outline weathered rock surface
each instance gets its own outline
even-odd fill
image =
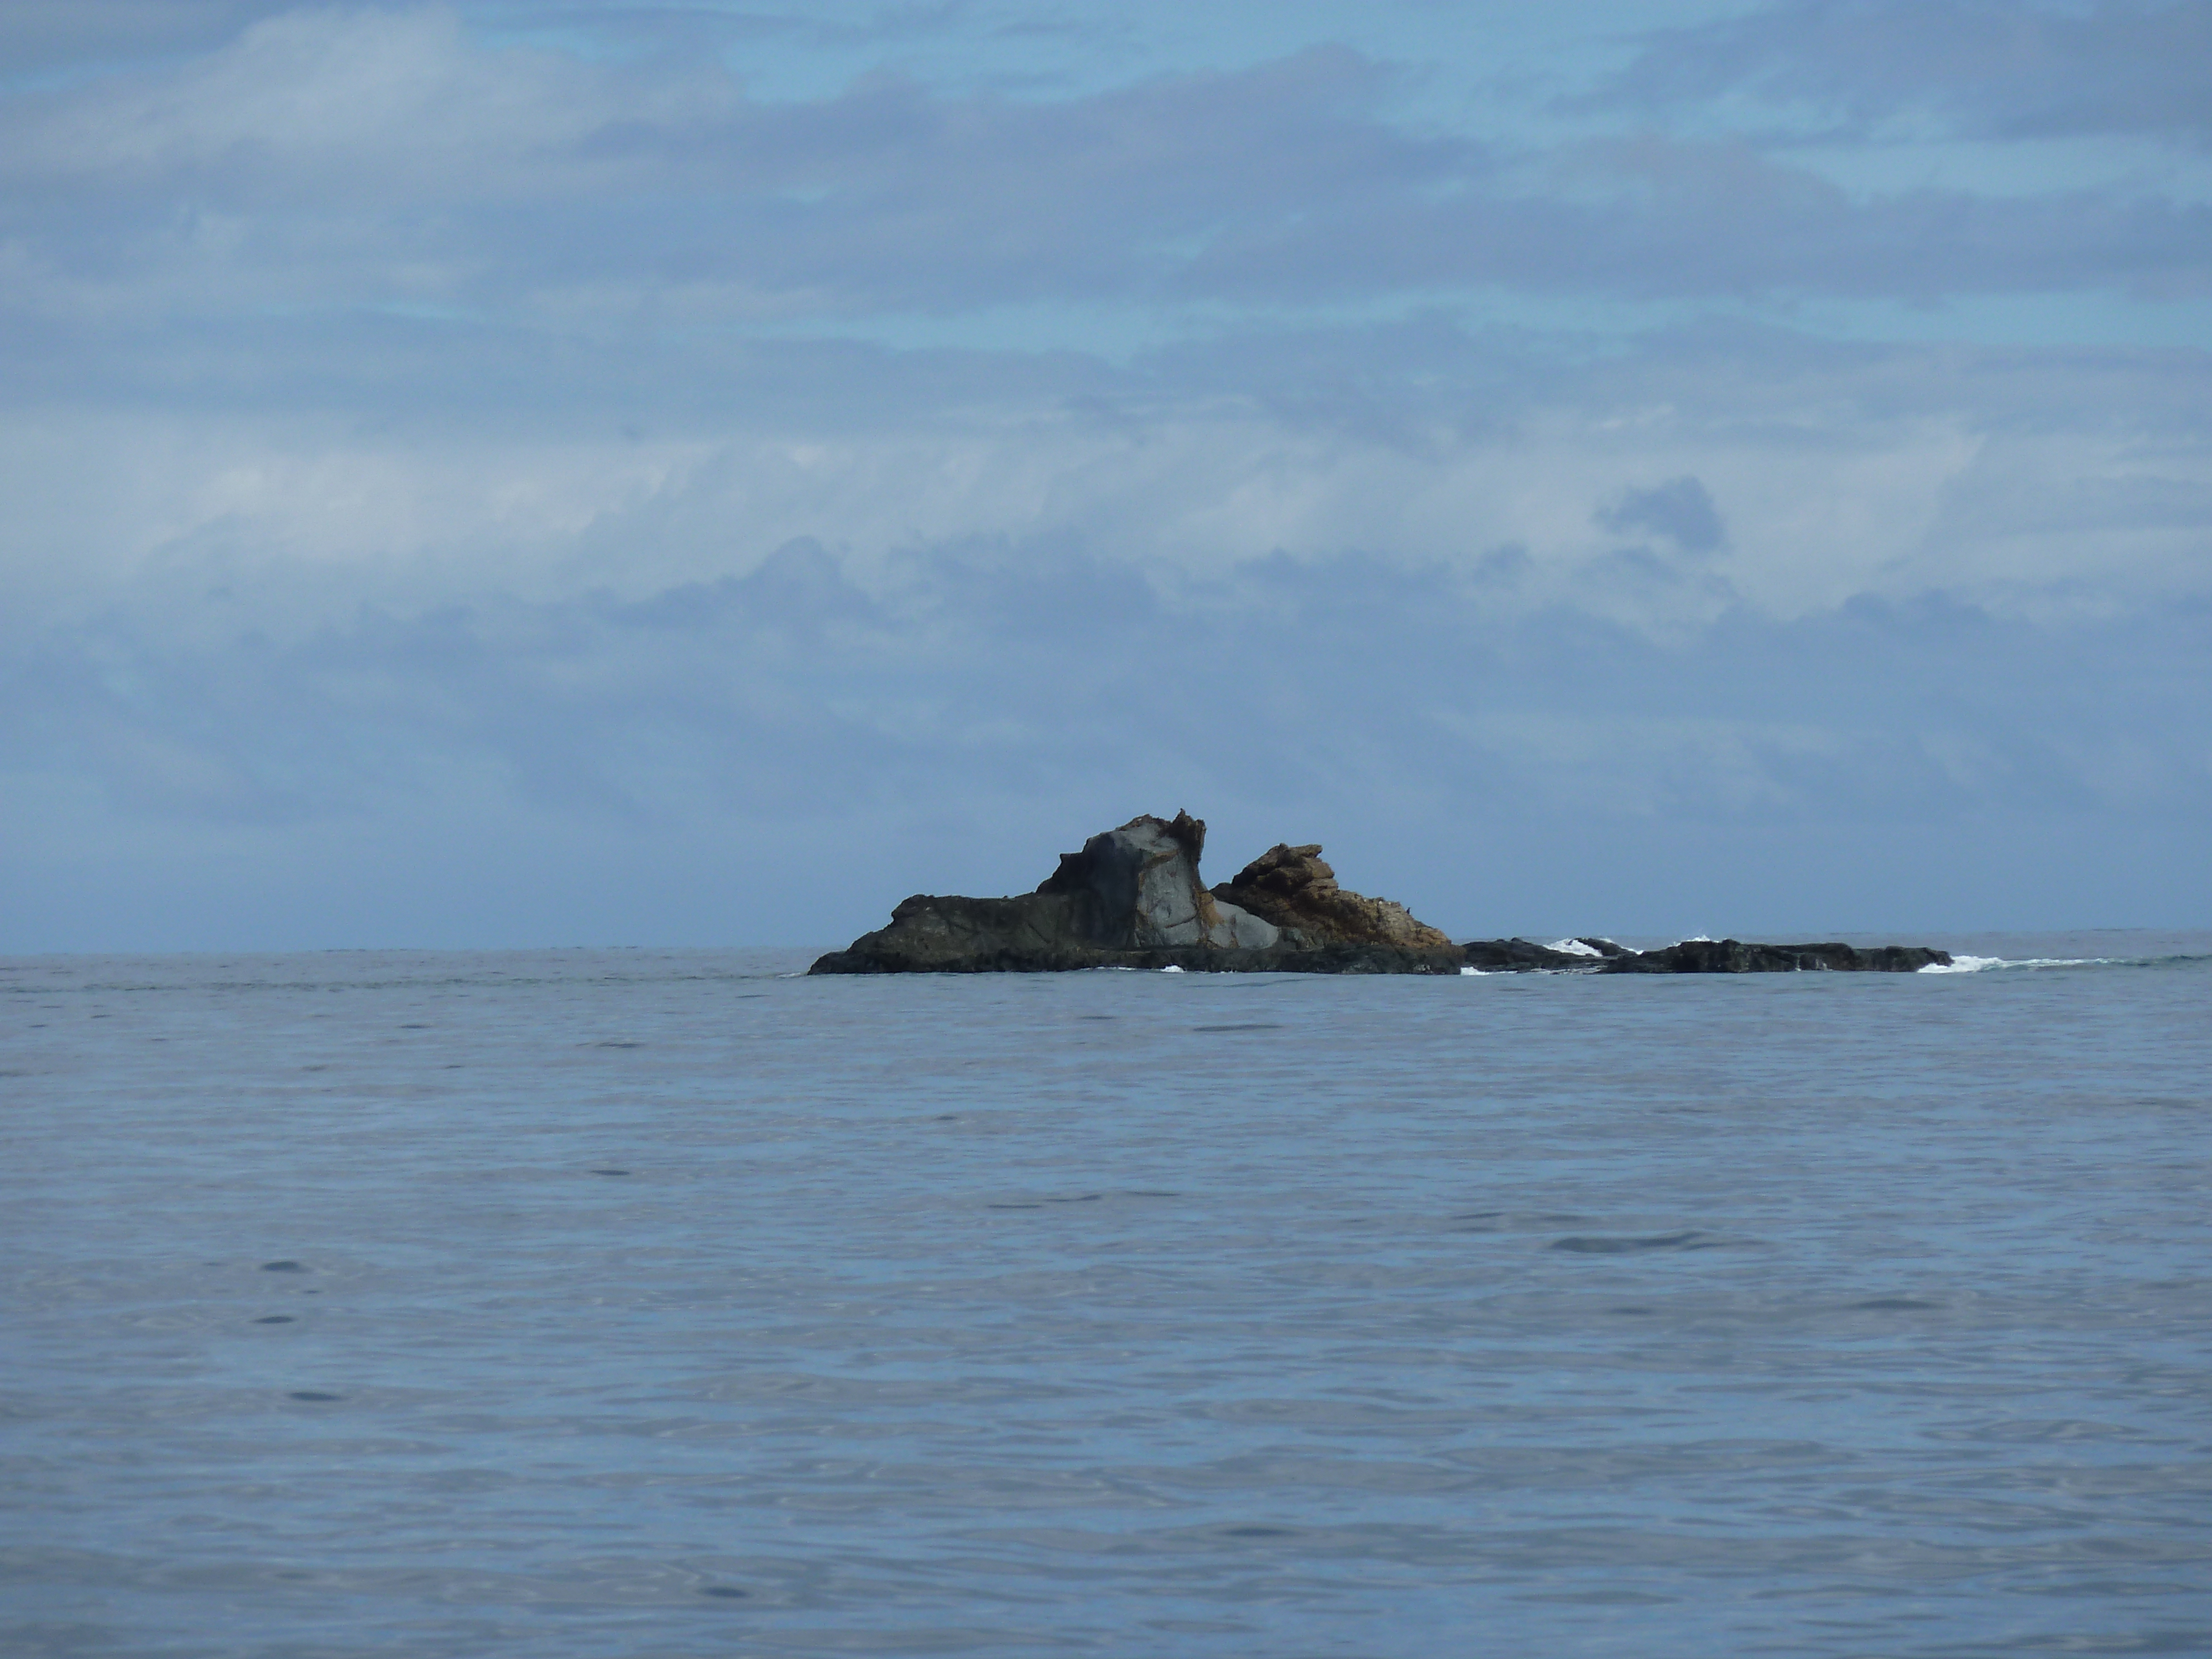
[[[1600,938],[1557,942],[1570,950],[1512,939],[1456,945],[1396,903],[1343,890],[1316,844],[1274,846],[1224,885],[1208,890],[1198,876],[1206,824],[1181,811],[1172,821],[1146,815],[1091,838],[1032,893],[1003,899],[914,895],[896,907],[890,924],[815,962],[814,974],[1047,971],[1115,967],[1233,971],[1449,974],[1462,971],[1718,973],[1794,971],[1907,971],[1951,961],[1942,951],[1895,946],[1863,951],[1840,944],[1773,945],[1696,939],[1642,953]]]
[[[1358,945],[1426,951],[1452,950],[1452,942],[1441,931],[1416,921],[1401,903],[1349,892],[1338,884],[1334,869],[1321,859],[1318,843],[1293,847],[1279,843],[1247,866],[1234,879],[1212,890],[1216,900],[1237,906],[1275,926],[1293,945]]]
[[[1520,939],[1472,941],[1461,947],[1464,964],[1485,972],[1549,970],[1585,972],[1596,971],[1605,959],[1562,951]]]
[[[1091,837],[1080,852],[1062,855],[1060,868],[1038,888],[1038,895],[1065,897],[1085,941],[1104,950],[1146,950],[1190,945],[1263,951],[1279,943],[1277,927],[1232,903],[1221,902],[1201,884],[1197,872],[1205,839],[1205,823],[1181,811],[1172,822],[1142,815],[1118,829]]]
[[[1688,940],[1649,952],[1626,952],[1598,963],[1600,972],[1723,973],[1811,971],[1875,971],[1911,972],[1926,966],[1951,964],[1948,953],[1926,947],[1885,946],[1862,950],[1840,943],[1778,945],[1750,944],[1733,939]]]
[[[1115,966],[1143,967],[1246,965],[1281,949],[1280,931],[1267,922],[1214,896],[1198,878],[1205,835],[1204,823],[1180,811],[1173,821],[1146,815],[1089,839],[1080,851],[1062,855],[1059,868],[1030,895],[997,899],[916,895],[897,905],[890,925],[815,963],[816,973],[1034,971]]]
[[[1545,970],[1589,973],[1734,973],[1814,971],[1915,971],[1924,966],[1951,964],[1948,953],[1927,947],[1886,946],[1859,949],[1840,943],[1783,945],[1751,944],[1732,939],[1683,941],[1663,948],[1638,953],[1607,939],[1593,938],[1574,940],[1595,954],[1566,951],[1522,939],[1472,941],[1462,947],[1467,964],[1486,972]]]

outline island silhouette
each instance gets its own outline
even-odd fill
[[[1116,968],[1204,971],[1442,974],[1547,970],[1588,973],[1906,972],[1952,963],[1947,952],[1925,947],[1890,945],[1863,950],[1837,942],[1777,945],[1696,939],[1642,952],[1597,936],[1541,945],[1519,939],[1455,942],[1395,901],[1365,896],[1340,887],[1318,843],[1273,846],[1227,883],[1208,889],[1199,873],[1206,825],[1181,810],[1172,820],[1146,814],[1091,837],[1031,893],[1000,898],[914,895],[896,905],[889,924],[814,963],[811,974],[1037,972]]]

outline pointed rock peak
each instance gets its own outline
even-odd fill
[[[1185,849],[1191,862],[1194,874],[1204,848],[1206,829],[1205,821],[1192,817],[1186,810],[1179,809],[1176,818],[1161,825],[1165,833]]]

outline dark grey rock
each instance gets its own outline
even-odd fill
[[[1180,811],[1172,822],[1144,814],[1116,830],[1092,836],[1079,853],[1062,855],[1060,868],[1038,888],[1036,896],[1063,897],[1085,944],[1108,950],[1143,950],[1200,945],[1219,949],[1267,950],[1280,942],[1276,927],[1208,891],[1197,875],[1205,838],[1205,823]]]
[[[1146,815],[1091,838],[1031,894],[1000,898],[914,895],[897,905],[888,925],[815,962],[813,974],[1031,972],[1110,968],[1249,972],[1453,974],[1462,970],[1601,973],[1729,973],[1814,971],[1908,971],[1951,961],[1943,951],[1893,945],[1863,951],[1837,943],[1774,945],[1697,939],[1640,953],[1600,937],[1579,939],[1571,952],[1518,939],[1454,944],[1392,901],[1370,899],[1340,888],[1317,844],[1275,846],[1231,881],[1209,891],[1198,875],[1206,824],[1180,811],[1172,821]]]
[[[1608,957],[1597,965],[1599,971],[1653,973],[1734,973],[1814,971],[1869,971],[1911,972],[1929,965],[1950,965],[1948,953],[1927,947],[1884,946],[1862,950],[1838,942],[1776,945],[1730,940],[1686,940],[1660,950]]]
[[[1844,944],[1765,945],[1734,940],[1689,940],[1644,953],[1628,950],[1609,939],[1589,938],[1575,941],[1598,953],[1594,956],[1561,951],[1520,939],[1470,942],[1462,948],[1468,964],[1486,972],[1540,970],[1589,973],[1685,974],[1821,971],[1916,971],[1923,966],[1951,964],[1948,952],[1925,947],[1887,946],[1857,949]]]
[[[1395,944],[1387,938],[1347,938],[1327,929],[1286,932],[1203,885],[1198,872],[1205,823],[1180,811],[1173,821],[1145,815],[1090,839],[1032,894],[1005,898],[916,895],[898,904],[888,926],[817,960],[813,973],[1050,971],[1102,968],[1345,973],[1455,973],[1463,959],[1449,940],[1414,922],[1412,944]]]
[[[1584,972],[1597,971],[1606,958],[1563,951],[1518,939],[1471,941],[1461,947],[1463,963],[1483,972],[1548,970]]]

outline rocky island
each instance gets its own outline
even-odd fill
[[[1273,846],[1227,883],[1208,890],[1198,874],[1206,826],[1182,811],[1170,821],[1146,814],[1089,839],[1031,893],[1001,899],[915,895],[896,906],[890,924],[815,962],[812,974],[1059,971],[1106,968],[1230,971],[1442,974],[1544,970],[1601,973],[1689,973],[1865,970],[1904,972],[1951,962],[1942,951],[1896,945],[1865,951],[1836,943],[1777,945],[1696,939],[1641,953],[1596,937],[1544,945],[1517,939],[1456,944],[1393,901],[1367,897],[1340,888],[1318,844]]]

